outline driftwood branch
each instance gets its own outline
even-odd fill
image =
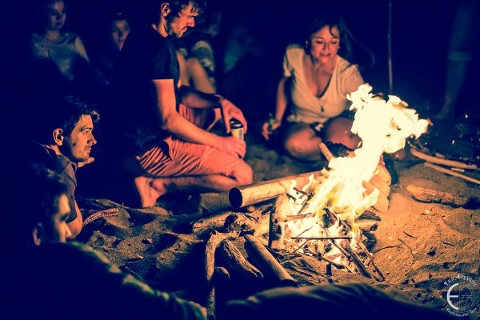
[[[476,179],[473,178],[463,174],[445,168],[434,164],[429,162],[425,162],[423,166],[428,167],[437,171],[451,175],[473,183],[478,184],[480,185],[480,180]]]
[[[448,205],[458,206],[460,207],[464,206],[468,203],[479,200],[477,198],[463,195],[453,195],[452,193],[435,190],[416,186],[412,185],[408,185],[406,189],[411,194],[413,198],[419,201],[430,203],[432,202],[436,203],[440,203]]]
[[[208,217],[198,220],[191,225],[192,227],[192,232],[197,235],[206,234],[209,232],[222,228],[224,226],[226,218],[233,213],[229,211],[229,212],[224,213]]]
[[[243,282],[244,281],[248,282],[257,280],[263,278],[263,274],[245,258],[238,248],[229,240],[226,240],[221,243],[219,250],[222,257],[228,268],[241,278]]]
[[[476,170],[479,168],[476,164],[468,164],[463,162],[451,160],[446,159],[429,155],[426,154],[419,151],[412,147],[410,150],[410,153],[418,158],[429,162],[446,166],[459,168],[463,169]]]
[[[215,272],[215,252],[218,246],[223,240],[231,238],[236,238],[238,235],[238,233],[219,233],[214,231],[211,235],[206,244],[204,262],[205,278],[207,294],[205,307],[206,305],[207,313],[210,319],[214,319],[216,311],[215,304],[215,288],[213,279]]]
[[[259,268],[264,272],[265,278],[267,275],[273,277],[280,285],[285,286],[293,286],[297,287],[299,285],[297,283],[276,259],[272,255],[259,240],[255,237],[251,235],[245,235],[245,238],[252,249],[258,261],[262,264],[263,268]]]

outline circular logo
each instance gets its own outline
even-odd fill
[[[456,277],[450,278],[444,281],[444,285],[448,288],[446,295],[446,299],[448,304],[447,311],[453,315],[461,317],[469,315],[478,310],[477,305],[478,300],[476,294],[477,284],[474,280],[467,276],[459,275]]]

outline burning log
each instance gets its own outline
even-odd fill
[[[406,190],[411,194],[413,198],[419,201],[430,203],[432,202],[439,203],[461,207],[471,203],[478,202],[478,197],[461,195],[454,195],[448,192],[446,192],[430,189],[409,185]]]
[[[379,189],[379,194],[377,202],[373,207],[379,211],[384,212],[388,211],[389,206],[389,202],[388,198],[390,193],[391,176],[386,168],[382,165],[378,165],[370,181],[364,181],[363,185],[366,190],[366,195],[372,193],[374,189]],[[326,145],[323,142],[318,145],[322,153],[328,161],[331,161],[334,157]]]
[[[353,238],[350,236],[336,236],[318,237],[303,237],[300,236],[296,237],[291,237],[291,239],[298,240],[350,240]]]
[[[364,221],[356,221],[355,224],[358,228],[364,232],[369,232],[374,230],[378,227],[378,223],[375,221],[366,221],[362,219]]]
[[[293,179],[300,185],[304,185],[309,182],[309,178],[312,174],[316,177],[322,175],[322,171],[320,169],[319,171],[315,171],[292,176],[284,177],[245,186],[232,188],[229,193],[229,199],[233,208],[239,208],[258,203],[272,199],[282,194],[286,194],[288,192]]]
[[[429,162],[425,162],[423,166],[428,167],[437,171],[445,173],[450,175],[455,176],[470,182],[480,185],[480,180],[476,179],[473,178],[463,174],[456,172],[452,170],[441,167]]]
[[[285,223],[283,219],[287,216],[286,210],[289,199],[286,195],[279,195],[270,213],[269,230],[269,240],[268,247],[274,249],[279,249],[283,248],[283,242],[285,234]]]
[[[273,277],[280,285],[285,286],[293,286],[298,287],[297,283],[283,267],[272,255],[258,239],[251,235],[244,235],[245,238],[255,254],[255,256],[263,266],[262,270],[263,270],[264,275]]]
[[[377,201],[373,206],[373,208],[374,208],[380,212],[387,212],[389,208],[389,202],[388,198],[389,194],[385,194],[383,193],[379,190],[380,191],[378,196]],[[363,181],[363,185],[366,191],[365,190],[365,195],[368,195],[372,193],[376,188],[375,186],[370,183]]]
[[[245,258],[238,248],[229,240],[225,240],[221,243],[220,248],[222,257],[229,268],[245,281],[249,282],[249,281],[261,279],[263,278],[263,274],[254,266],[248,261]]]
[[[380,194],[384,195],[387,197],[390,195],[391,191],[390,184],[386,181],[379,175],[374,175],[369,181],[371,185],[380,191]]]
[[[372,265],[373,269],[375,272],[371,274],[378,281],[383,281],[386,279],[381,271],[376,265],[373,260],[374,259],[374,255],[367,249],[360,239],[360,236],[357,236],[359,239],[356,243],[361,250],[367,257],[367,259],[361,264],[365,267],[369,265]],[[352,232],[351,226],[350,226],[344,221],[340,220],[340,223],[350,232]]]

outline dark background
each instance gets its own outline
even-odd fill
[[[442,101],[446,64],[446,53],[451,31],[452,18],[459,1],[446,0],[441,3],[433,0],[374,0],[354,1],[350,0],[322,1],[298,0],[294,1],[230,0],[209,0],[208,10],[223,12],[221,34],[218,41],[223,40],[233,22],[243,16],[249,16],[255,25],[255,29],[265,48],[259,78],[252,74],[243,75],[240,79],[254,84],[257,80],[267,96],[261,102],[263,111],[273,107],[276,82],[281,72],[281,61],[286,45],[293,41],[303,42],[305,38],[305,31],[311,19],[324,10],[336,10],[342,14],[354,36],[374,52],[376,60],[374,66],[363,70],[364,79],[372,84],[374,92],[389,93],[388,68],[388,48],[387,37],[389,4],[392,3],[393,12],[392,21],[392,29],[393,93],[420,109],[433,110],[439,107]],[[23,44],[32,27],[35,0],[27,0],[16,3],[11,3],[2,9],[1,28],[2,49],[0,59],[2,90],[16,84],[17,94],[28,94],[31,83],[23,83],[28,77],[29,70],[22,69],[24,54]],[[126,8],[131,3],[140,5],[142,1],[82,0],[65,0],[70,4],[68,21],[72,30],[80,34],[87,46],[95,44],[103,18],[114,8]]]

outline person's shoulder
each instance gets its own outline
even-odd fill
[[[288,44],[286,50],[287,54],[289,52],[297,52],[305,49],[299,45],[301,44],[295,43],[290,43],[292,44]]]
[[[305,51],[304,48],[299,45],[300,44],[289,44],[287,47],[285,51],[285,55],[288,60],[291,60],[297,57],[302,57],[305,55]]]
[[[43,255],[51,256],[53,260],[56,257],[61,257],[68,261],[72,264],[77,264],[80,262],[85,263],[87,262],[101,264],[109,266],[110,263],[106,257],[89,246],[85,244],[78,242],[73,241],[66,243],[53,243],[40,246],[42,256]]]
[[[337,59],[336,63],[337,67],[340,72],[352,72],[357,70],[358,72],[358,67],[357,65],[352,63],[344,58],[340,56],[337,56]]]

